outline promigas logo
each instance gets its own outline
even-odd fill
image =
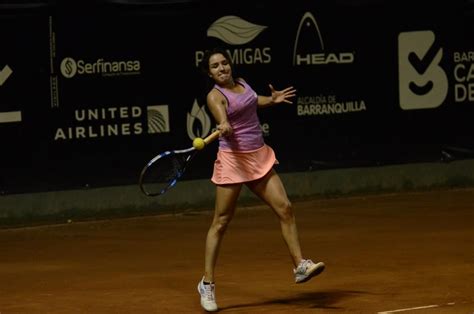
[[[435,34],[431,31],[415,31],[400,33],[398,39],[399,87],[400,107],[405,110],[435,108],[440,106],[446,98],[448,91],[448,79],[446,74],[440,64],[443,56],[443,49],[435,40]]]
[[[60,65],[60,70],[62,74],[65,78],[73,78],[76,74],[83,75],[88,74],[90,75],[95,74],[99,74],[105,76],[125,75],[135,74],[139,74],[141,69],[140,61],[136,60],[118,61],[106,61],[101,58],[92,63],[81,60],[76,61],[75,59],[69,57],[65,57],[62,61]]]
[[[234,64],[245,64],[249,65],[256,64],[267,64],[271,62],[271,51],[270,47],[242,47],[242,45],[249,44],[261,33],[268,27],[266,26],[255,24],[245,20],[237,16],[223,16],[212,23],[207,31],[207,36],[216,38],[227,44],[236,47],[227,50]],[[195,51],[195,63],[197,67],[202,60],[205,51]]]
[[[217,38],[228,44],[233,45],[238,45],[247,44],[260,34],[267,26],[258,25],[247,21],[237,16],[224,16],[215,21],[207,30],[207,36]]]

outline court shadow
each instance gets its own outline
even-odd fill
[[[258,302],[225,306],[220,308],[220,312],[232,309],[238,309],[258,307],[281,304],[286,305],[296,305],[302,308],[333,309],[343,309],[335,305],[341,300],[353,297],[357,295],[368,294],[367,292],[346,290],[333,290],[331,291],[327,291],[304,293],[297,294],[286,298],[280,298],[264,300],[262,302]]]

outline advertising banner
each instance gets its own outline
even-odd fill
[[[0,141],[1,145],[0,154],[0,193],[4,194],[21,186],[25,189],[33,190],[44,184],[44,174],[48,173],[49,163],[47,156],[47,142],[44,141],[49,122],[46,115],[48,107],[49,92],[48,33],[48,16],[26,15],[11,16],[7,15],[0,15],[1,40],[0,51]]]
[[[199,67],[205,50],[218,46],[227,49],[235,66],[236,76],[244,78],[259,95],[270,95],[269,83],[277,89],[293,86],[298,90],[293,104],[283,104],[258,111],[265,140],[277,153],[279,171],[284,172],[429,161],[446,161],[474,156],[474,126],[471,122],[474,112],[474,48],[471,40],[474,32],[473,16],[459,8],[444,10],[427,5],[399,7],[369,5],[307,5],[273,7],[270,15],[265,5],[233,7],[198,6],[190,3],[175,10],[172,5],[126,6],[110,9],[75,11],[57,10],[31,17],[11,15],[0,18],[1,28],[11,30],[3,34],[0,52],[0,136],[2,143],[0,190],[4,193],[15,193],[130,184],[136,183],[140,170],[150,158],[166,150],[188,148],[195,137],[204,137],[214,131],[215,122],[206,105],[206,95],[210,87]],[[183,180],[211,177],[217,147],[215,143],[197,155]]]

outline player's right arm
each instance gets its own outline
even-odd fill
[[[217,123],[217,127],[220,132],[221,136],[227,136],[232,134],[233,130],[227,119],[227,115],[226,111],[227,105],[227,100],[222,94],[222,93],[215,89],[212,89],[207,96],[207,103],[208,107]]]

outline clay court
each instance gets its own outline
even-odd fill
[[[290,259],[280,233],[278,220],[266,206],[240,207],[225,237],[217,269],[217,300],[221,313],[474,313],[474,189],[460,189],[410,193],[361,196],[327,199],[310,199],[293,201],[304,255],[315,260],[323,260],[327,266],[326,271],[305,284],[294,285]],[[212,211],[184,211],[179,214],[64,224],[0,230],[0,279],[0,313],[201,313],[196,285],[202,275],[204,240],[212,215]]]

